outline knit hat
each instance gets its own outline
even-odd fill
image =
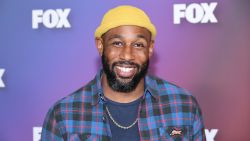
[[[95,37],[100,37],[109,30],[116,27],[124,25],[134,25],[146,28],[147,29],[151,32],[152,39],[154,40],[156,35],[156,29],[154,25],[151,22],[149,18],[146,14],[145,12],[138,8],[132,6],[126,5],[122,5],[109,10],[104,16],[101,23],[95,32]]]

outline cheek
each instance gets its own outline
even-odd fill
[[[104,52],[104,53],[107,58],[109,62],[110,63],[111,63],[118,59],[119,57],[119,51],[110,49],[106,49]]]
[[[149,59],[149,53],[146,49],[145,51],[137,51],[133,52],[135,53],[135,56],[136,60],[137,60],[141,63],[143,63],[147,60]]]

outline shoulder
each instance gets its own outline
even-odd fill
[[[92,80],[84,86],[81,87],[75,91],[64,97],[60,99],[51,106],[50,110],[54,111],[54,112],[58,111],[62,111],[66,109],[77,109],[81,107],[83,102],[87,106],[91,104],[92,96],[94,81],[95,80]]]
[[[160,78],[156,76],[151,75],[147,75],[149,81],[150,79],[151,87],[153,87],[159,96],[162,102],[170,102],[189,103],[192,105],[196,105],[198,104],[196,98],[187,90],[173,83],[166,80]]]
[[[148,75],[148,77],[151,82],[150,81],[151,86],[154,85],[153,87],[158,91],[160,95],[169,95],[176,94],[189,95],[193,95],[185,89],[173,83],[166,80],[160,78],[156,76],[150,75]]]

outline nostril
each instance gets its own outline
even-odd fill
[[[122,60],[133,60],[135,57],[133,53],[133,49],[132,51],[131,47],[126,46],[126,48],[125,46],[121,52],[120,57]]]

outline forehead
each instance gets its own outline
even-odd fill
[[[104,38],[108,38],[112,36],[120,37],[122,38],[126,38],[133,37],[131,38],[137,37],[146,38],[144,39],[150,40],[151,36],[151,35],[150,31],[143,27],[131,25],[122,25],[124,26],[119,26],[111,29],[104,34],[103,35],[102,37]]]

